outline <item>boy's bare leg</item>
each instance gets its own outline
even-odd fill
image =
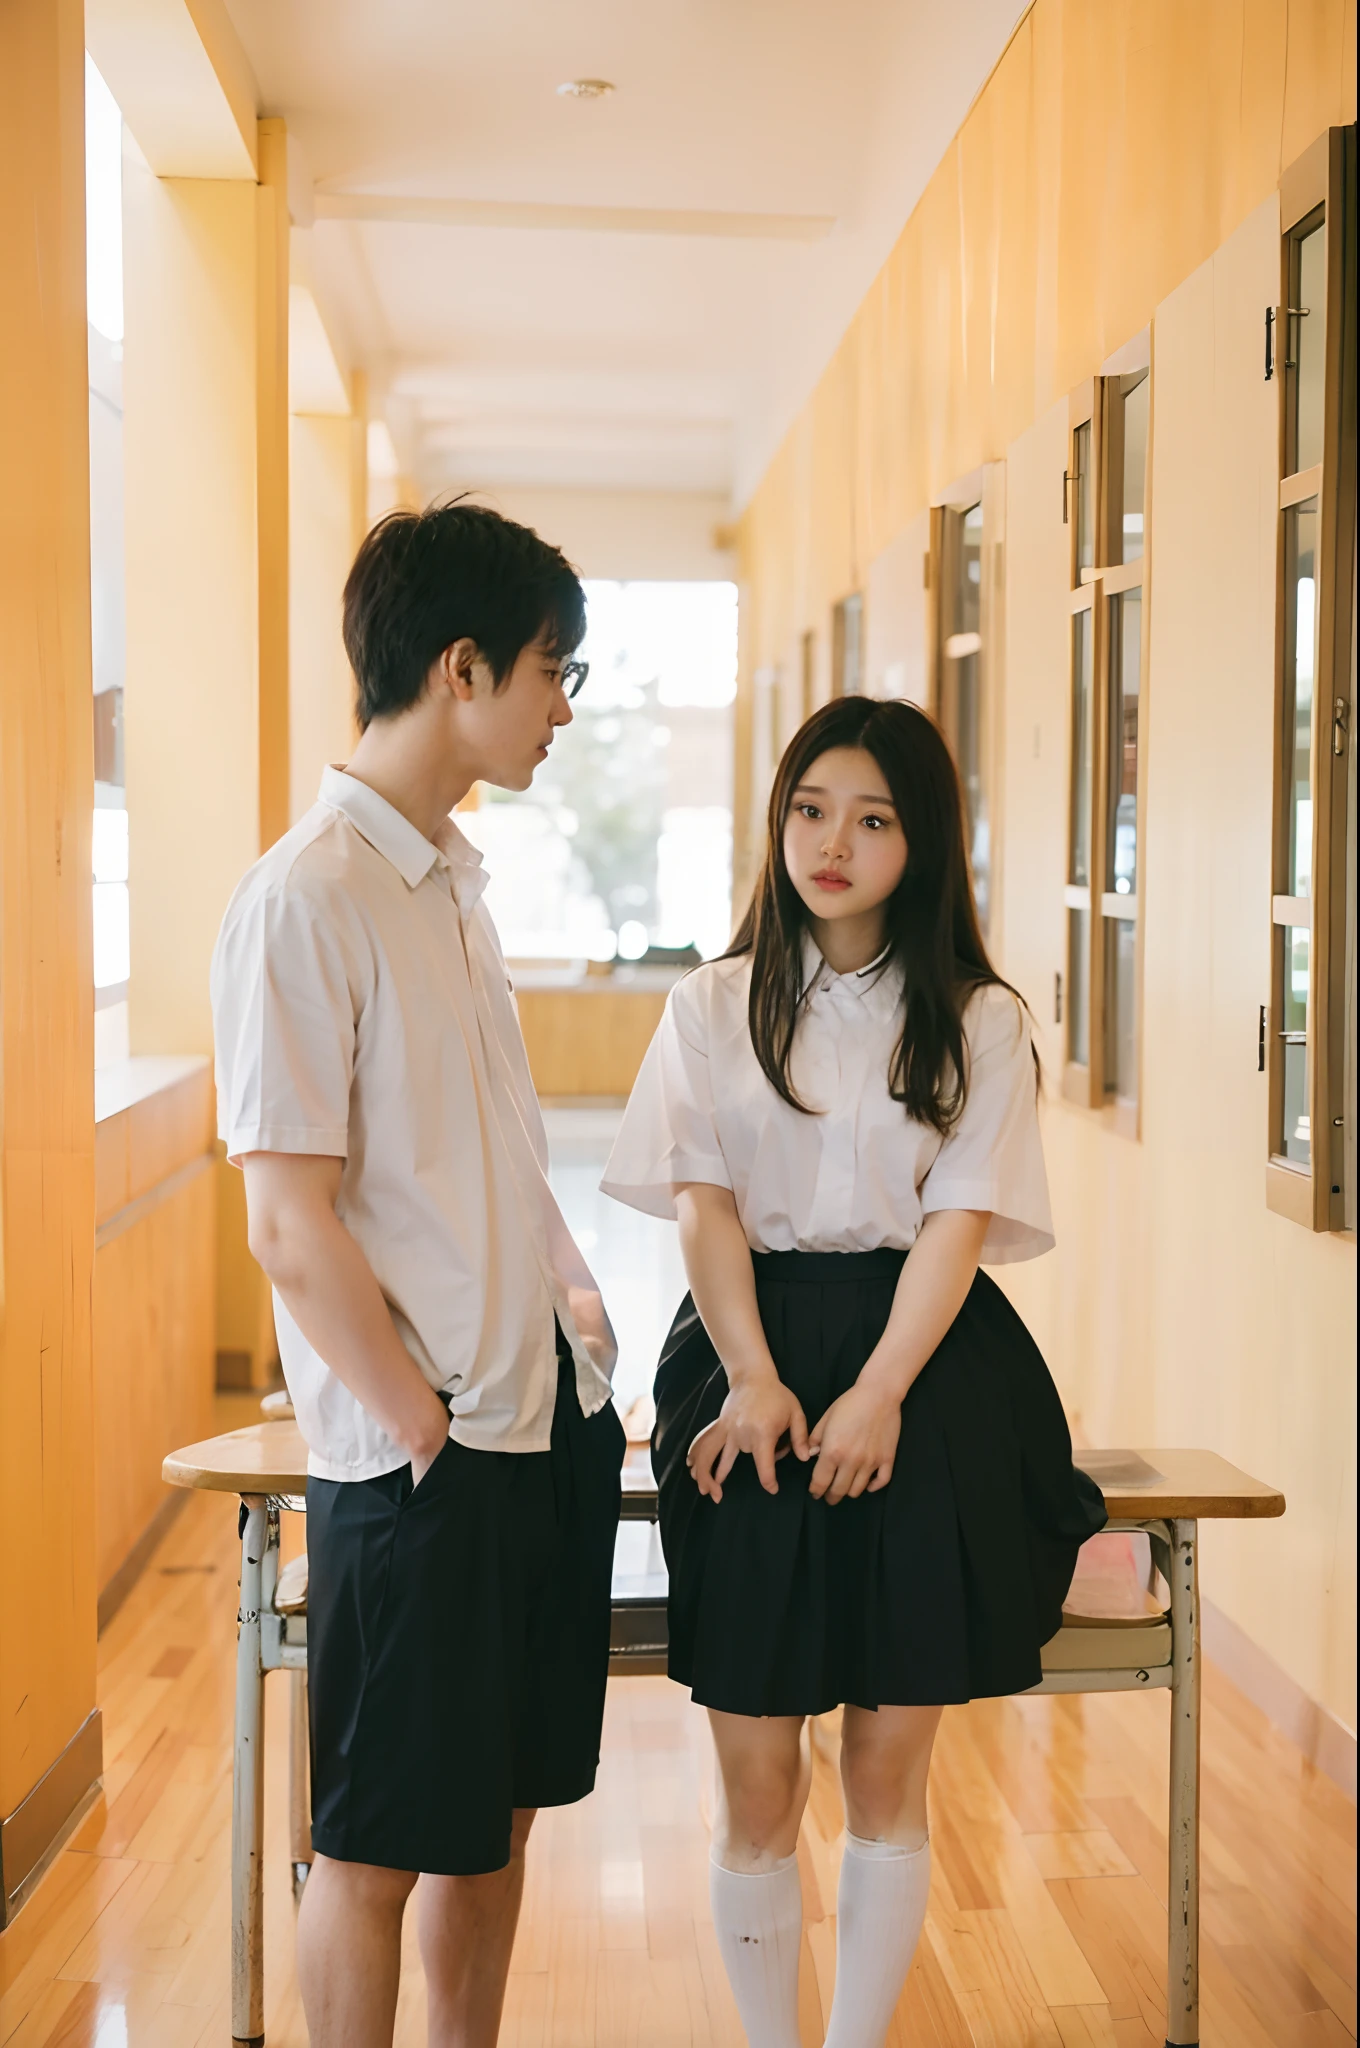
[[[363,1864],[342,1862],[317,1854],[303,1892],[297,1928],[297,1972],[311,2048],[391,2048],[399,1983],[402,1916],[417,1874]]]
[[[428,2048],[496,2048],[524,1882],[526,1844],[536,1812],[518,1808],[513,1815],[510,1861],[501,1871],[471,1877],[423,1876],[417,1894],[417,1926],[428,1996]]]

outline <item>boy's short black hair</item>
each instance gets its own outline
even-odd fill
[[[543,636],[552,654],[569,657],[585,634],[585,598],[578,576],[562,554],[529,529],[484,506],[460,499],[415,512],[391,512],[371,529],[359,549],[343,590],[343,641],[356,680],[358,724],[364,730],[374,718],[400,713],[421,698],[430,669],[446,648],[461,638],[473,639],[500,687],[524,648]]]

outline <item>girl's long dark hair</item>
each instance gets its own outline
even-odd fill
[[[857,748],[868,752],[882,772],[907,839],[908,855],[903,878],[885,906],[886,971],[896,964],[904,979],[902,1032],[889,1063],[889,1090],[910,1117],[947,1136],[963,1111],[968,1083],[962,1012],[975,989],[987,983],[1009,988],[990,964],[979,926],[965,845],[962,800],[955,766],[939,729],[925,713],[909,703],[852,696],[835,699],[812,715],[790,741],[778,766],[769,804],[767,855],[755,892],[726,957],[751,956],[749,1027],[757,1060],[777,1093],[794,1108],[812,1114],[793,1089],[789,1066],[798,1017],[806,992],[802,942],[809,915],[788,874],[783,850],[784,830],[794,794],[817,758],[834,748]]]

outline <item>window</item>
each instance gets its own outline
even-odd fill
[[[833,666],[832,691],[833,696],[860,694],[864,687],[863,656],[863,597],[855,592],[835,606],[833,612],[832,661]]]
[[[1063,478],[1063,512],[1070,536],[1070,756],[1066,973],[1059,986],[1058,1021],[1065,1021],[1064,1094],[1087,1107],[1113,1106],[1117,1125],[1136,1136],[1139,1054],[1140,732],[1146,658],[1145,575],[1151,388],[1145,341],[1120,353],[1133,366],[1087,382],[1070,400],[1069,466]]]
[[[588,681],[544,766],[523,795],[483,788],[478,805],[458,821],[486,855],[490,877],[486,899],[508,955],[519,961],[595,963],[717,954],[726,946],[730,927],[732,836],[732,733],[737,651],[737,592],[732,583],[586,582],[588,629],[581,655],[591,663]]]
[[[802,633],[800,641],[800,659],[801,723],[811,716],[817,705],[817,653],[815,632],[808,630]]]
[[[1281,181],[1281,302],[1266,312],[1266,377],[1276,381],[1280,397],[1279,586],[1270,1003],[1262,1018],[1262,1061],[1269,1075],[1267,1197],[1271,1208],[1314,1230],[1342,1227],[1354,1219],[1354,1073],[1348,1042],[1354,1028],[1354,879],[1347,853],[1351,805],[1355,558],[1354,131],[1332,130]]]
[[[932,515],[932,542],[927,574],[933,600],[934,710],[956,760],[965,808],[965,827],[980,921],[984,934],[995,938],[993,911],[996,888],[995,780],[990,762],[1000,671],[1001,527],[1005,470],[997,464],[987,466],[962,483]]]

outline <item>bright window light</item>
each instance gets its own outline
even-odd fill
[[[100,807],[93,812],[93,862],[94,878],[97,883],[126,883],[129,871],[128,834],[128,815],[125,809]]]
[[[121,170],[122,166],[122,119],[117,105],[87,52],[85,66],[86,222],[87,258],[87,316],[90,324],[110,342],[121,343],[124,334]]]
[[[97,990],[127,983],[130,969],[130,943],[128,873],[128,818],[126,810],[100,807],[93,811],[93,928],[94,982]]]
[[[653,945],[714,956],[725,947],[731,926],[732,726],[737,654],[737,592],[733,583],[589,582],[586,587],[589,627],[580,653],[590,664],[589,679],[545,766],[523,796],[487,790],[480,809],[458,820],[486,855],[490,878],[487,899],[509,957],[520,960],[642,960]]]
[[[97,990],[128,982],[130,967],[129,892],[126,883],[96,883],[93,889],[93,931],[94,983]]]
[[[637,692],[648,682],[656,682],[658,703],[665,707],[720,707],[732,704],[736,693],[737,643],[737,589],[732,583],[625,582],[592,581],[587,584],[588,626],[581,654],[592,666],[586,693],[594,707],[616,704],[638,708]]]

